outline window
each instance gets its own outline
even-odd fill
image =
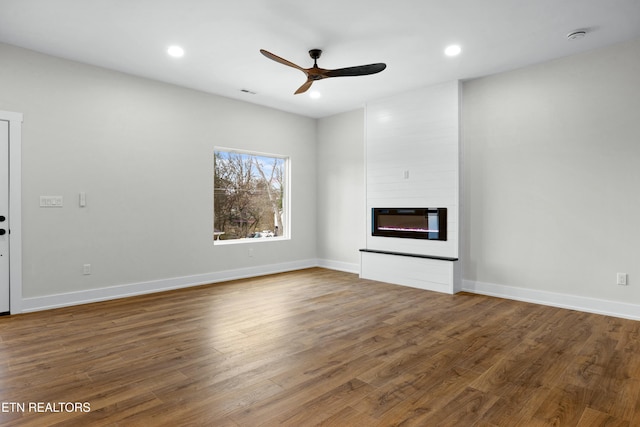
[[[288,206],[288,158],[275,155],[216,148],[214,152],[214,241],[219,242],[264,240],[289,237]]]

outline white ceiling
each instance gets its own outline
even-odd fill
[[[521,67],[640,37],[640,0],[326,0],[313,2],[294,0],[0,0],[0,41],[57,56],[313,117],[321,117],[361,107],[366,101],[423,86],[456,79],[467,79]],[[323,94],[320,100],[292,93],[307,79],[302,72],[266,59],[258,52],[262,47],[307,69],[313,64],[307,50],[314,48],[324,49],[318,66],[331,69],[380,62],[387,63],[387,69],[377,75],[325,79],[312,85]],[[187,52],[182,59],[169,58],[165,51],[170,44],[180,44]],[[451,43],[461,44],[463,51],[457,58],[444,57],[443,49]],[[587,30],[587,37],[569,42],[566,34],[579,29]],[[243,93],[241,89],[250,90],[256,94]]]

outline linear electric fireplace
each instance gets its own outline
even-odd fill
[[[447,208],[372,208],[372,235],[376,236],[436,240],[447,241]]]

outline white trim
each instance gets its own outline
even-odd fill
[[[10,252],[9,268],[10,294],[10,314],[20,313],[22,308],[22,247],[21,184],[21,134],[23,115],[20,113],[4,111],[0,110],[0,119],[9,121],[9,190]]]
[[[271,237],[249,238],[245,238],[226,240],[213,240],[215,246],[220,246],[240,244],[249,244],[254,243],[258,244],[268,242],[287,241],[292,239],[287,236],[279,236],[275,237]]]
[[[318,259],[318,267],[326,268],[328,269],[346,272],[350,273],[359,274],[360,272],[360,264],[356,263],[349,263],[338,261],[323,259]]]
[[[592,298],[531,289],[521,288],[490,283],[479,282],[475,281],[463,280],[463,291],[479,294],[515,300],[562,308],[617,317],[635,320],[640,320],[640,305]]]
[[[304,269],[318,266],[318,260],[310,259],[285,263],[244,268],[197,275],[179,277],[127,284],[101,288],[23,299],[22,312],[30,312],[115,299],[158,292],[226,281]]]
[[[283,199],[282,203],[283,207],[283,215],[282,220],[283,222],[285,235],[275,238],[271,241],[280,240],[291,240],[291,219],[292,217],[291,212],[292,208],[291,197],[291,188],[292,164],[291,156],[287,155],[275,154],[256,151],[239,149],[220,146],[213,146],[214,156],[216,152],[223,152],[255,156],[276,158],[284,160],[285,178],[285,185]],[[252,239],[244,239],[218,240],[214,238],[213,241],[214,246],[236,243],[252,243]],[[211,177],[215,177],[215,162],[212,162],[213,168]],[[215,217],[212,225],[215,230]],[[212,188],[213,192],[211,194],[215,194],[215,188]],[[212,185],[216,185],[213,179]],[[215,207],[215,197],[213,203]],[[254,239],[258,241],[263,239]]]

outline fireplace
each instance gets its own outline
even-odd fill
[[[372,208],[372,236],[436,240],[447,241],[447,208]]]

